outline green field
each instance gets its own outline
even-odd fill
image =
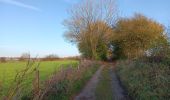
[[[0,82],[2,85],[2,89],[0,90],[1,94],[0,95],[2,95],[6,94],[6,93],[11,85],[13,84],[16,74],[16,73],[20,71],[26,67],[27,62],[15,62],[17,61],[14,62],[0,63]],[[59,70],[64,67],[67,67],[69,65],[76,66],[78,63],[78,61],[72,60],[64,60],[60,61],[44,61],[40,62],[39,68],[38,68],[40,72],[40,81],[44,81],[46,79],[54,72]],[[28,85],[27,87],[31,86],[32,85],[31,83],[33,78],[33,74],[31,74],[26,80],[26,84]],[[35,63],[34,66],[37,66],[37,63]]]

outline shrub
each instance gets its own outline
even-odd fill
[[[153,49],[152,48],[151,55],[149,58],[150,62],[155,62],[159,63],[162,62],[163,63],[164,61],[165,65],[167,63],[168,64],[167,60],[168,62],[170,59],[170,48],[169,44],[165,44],[167,45],[160,45],[160,46]]]
[[[35,68],[39,67],[39,63],[36,67],[35,65],[34,67],[35,61],[31,59],[28,59],[28,61],[24,69],[18,72],[17,73],[14,80],[9,89],[7,94],[4,98],[4,100],[15,100],[13,99],[18,100],[19,100],[25,95],[24,91],[25,92],[27,91],[23,88],[27,87],[28,84],[26,84],[26,79],[28,79],[28,77],[32,74],[33,74]]]
[[[89,63],[89,62],[84,64],[84,62],[76,68],[69,67],[65,69],[60,70],[59,72],[55,73],[45,82],[44,87],[41,91],[40,95],[38,95],[38,100],[66,100],[71,99],[71,96],[79,92],[84,85],[85,85],[86,81],[90,79],[90,78],[97,69],[98,65],[95,63]]]
[[[1,57],[0,60],[0,62],[5,63],[6,62],[6,58],[5,57]]]
[[[42,58],[43,61],[51,61],[58,60],[60,58],[58,56],[54,54],[50,54],[50,55],[45,56],[47,57]]]
[[[113,44],[112,45],[116,47],[114,51],[118,56],[126,56],[126,57],[131,59],[135,59],[139,57],[143,56],[144,52],[149,49],[153,48],[159,44],[163,42],[167,43],[167,40],[166,35],[163,34],[164,30],[164,26],[155,21],[144,16],[140,14],[136,14],[134,17],[130,18],[123,18],[118,21],[114,29],[114,33],[112,39],[113,40]]]
[[[168,84],[169,84],[170,81],[169,76],[169,68],[167,65],[160,63],[146,63],[139,61],[119,61],[117,65],[117,71],[123,84],[127,89],[131,97],[136,100],[149,100],[147,99],[156,100],[167,100],[169,97],[170,90],[168,89],[170,88]]]
[[[26,61],[30,59],[30,54],[28,53],[24,53],[20,56],[19,60],[22,61]]]

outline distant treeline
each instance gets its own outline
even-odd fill
[[[29,58],[15,57],[0,57],[0,62],[5,63],[3,62],[12,61],[28,61],[30,59],[36,61],[36,60],[41,61],[49,61],[62,60],[78,60],[81,58],[79,56],[65,57],[60,58],[62,57],[51,57],[47,56],[49,57],[35,58]]]

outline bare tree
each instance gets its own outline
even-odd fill
[[[170,35],[170,26],[168,26],[167,30],[167,34]]]
[[[30,59],[30,54],[28,53],[23,53],[19,59],[20,61],[21,59],[21,61]]]
[[[0,57],[0,62],[4,62],[2,63],[6,62],[6,58],[4,57]]]
[[[47,61],[58,60],[59,58],[59,56],[54,54],[50,54],[48,55],[43,58],[42,59],[42,60]]]
[[[117,19],[118,14],[117,13],[117,8],[115,4],[115,0],[84,0],[84,1],[75,6],[69,11],[70,17],[69,19],[65,20],[64,24],[67,28],[68,29],[65,35],[66,38],[72,42],[79,44],[80,43],[86,43],[90,49],[90,50],[92,53],[92,59],[96,55],[97,47],[99,39],[98,37],[101,36],[99,37],[104,36],[100,34],[106,34],[108,30],[110,30],[114,25]],[[103,27],[103,25],[106,25],[106,27]],[[102,22],[102,26],[101,24]],[[107,40],[106,38],[105,40]]]

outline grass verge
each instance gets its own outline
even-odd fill
[[[170,81],[170,77],[168,73],[170,73],[169,68],[170,67],[166,65],[161,63],[148,63],[140,61],[118,61],[117,65],[116,66],[117,72],[123,84],[127,89],[129,93],[129,95],[133,98],[131,99],[140,100],[168,100],[170,97],[169,92],[170,94],[170,89],[169,91],[170,86],[169,85]]]
[[[113,100],[113,92],[111,86],[111,79],[109,67],[105,67],[102,71],[101,75],[100,80],[96,88],[96,93],[95,94],[96,96],[96,100]]]

